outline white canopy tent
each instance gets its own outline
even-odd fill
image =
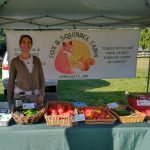
[[[0,27],[6,29],[59,29],[82,28],[104,28],[111,27],[109,28],[124,27],[141,27],[150,25],[150,0],[25,0],[27,1],[21,0],[0,0]]]

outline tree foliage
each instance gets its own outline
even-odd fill
[[[5,30],[1,29],[0,30],[0,56],[3,56],[6,50],[6,37]]]
[[[142,49],[149,49],[150,51],[150,28],[147,27],[147,28],[142,29],[140,34],[139,47],[142,47]]]

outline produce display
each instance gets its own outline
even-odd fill
[[[143,122],[145,118],[145,114],[142,113],[136,110],[130,106],[126,105],[120,105],[120,106],[114,109],[110,109],[110,110],[118,119],[121,123],[132,123],[139,122]]]
[[[102,107],[92,107],[88,106],[90,107],[86,106],[88,107],[79,108],[80,112],[86,116],[84,117],[88,120],[89,119],[112,119],[112,117],[108,112],[106,108]]]
[[[134,111],[129,107],[124,105],[120,105],[120,106],[112,110],[115,112],[119,115],[122,116],[133,115],[134,113]]]
[[[47,112],[48,110],[48,115],[53,115],[51,116],[59,115],[63,115],[70,116],[75,115],[74,106],[73,107],[72,103],[67,102],[63,103],[59,102],[56,102],[55,105],[51,106],[53,105],[49,105],[48,109]]]
[[[85,121],[86,124],[110,124],[114,123],[117,119],[104,107],[96,106],[98,107],[94,106],[96,107],[88,106],[87,106],[85,107],[79,108],[80,113],[83,114],[84,114],[86,120]]]
[[[78,124],[76,122],[72,122],[72,116],[76,114],[77,114],[77,112],[75,108],[72,103],[68,102],[61,102],[53,101],[49,101],[47,104],[47,109],[46,109],[47,111],[45,115],[45,118],[47,125],[52,126],[74,126]]]
[[[145,118],[145,114],[144,114],[133,108],[129,105],[115,105],[115,101],[111,106],[110,108],[108,104],[107,107],[97,106],[88,106],[84,103],[74,102],[74,103],[62,101],[48,101],[46,107],[46,111],[45,113],[45,108],[43,106],[37,107],[39,106],[30,107],[33,105],[26,103],[28,104],[18,107],[16,107],[12,112],[11,116],[12,116],[14,121],[19,124],[30,124],[37,123],[44,115],[46,122],[46,124],[50,126],[73,126],[77,125],[79,121],[83,121],[87,124],[110,124],[114,123],[117,119],[122,123],[124,123],[143,122]],[[11,119],[5,116],[1,115],[0,115],[0,122],[1,124],[3,120],[6,124],[5,125],[6,127],[9,121]]]
[[[15,122],[19,124],[30,124],[37,123],[43,116],[45,112],[45,108],[41,107],[43,108],[38,109],[40,108],[29,109],[25,110],[27,109],[20,109],[22,108],[13,111],[12,116]]]
[[[30,116],[28,117],[34,116],[38,113],[38,109],[36,108],[34,109],[21,110],[20,112],[15,111],[17,112],[14,113],[17,113],[22,116]]]

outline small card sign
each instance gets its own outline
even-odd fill
[[[82,102],[76,101],[78,102],[73,102],[74,106],[77,107],[83,107],[88,105],[84,102]]]
[[[145,100],[147,99],[143,100],[137,100],[137,106],[150,106],[150,100]]]
[[[6,114],[9,113],[7,114],[11,113],[10,109],[0,109],[0,113],[4,113]]]
[[[77,114],[79,115],[72,116],[72,122],[84,121],[85,120],[85,116],[82,114]]]
[[[0,102],[0,109],[3,108],[1,109],[7,108],[8,110],[9,106],[8,102]]]
[[[7,114],[11,113],[11,110],[10,110],[8,102],[0,102],[0,113],[9,113]]]
[[[107,104],[107,105],[109,109],[113,109],[119,107],[119,105],[115,102],[111,103]]]
[[[35,104],[33,103],[23,103],[23,109],[34,109],[35,108]]]

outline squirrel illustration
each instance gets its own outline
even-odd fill
[[[95,63],[95,62],[94,58],[90,58],[84,59],[86,58],[82,57],[78,60],[79,69],[80,67],[81,71],[88,71],[90,67],[90,65],[94,65]]]

